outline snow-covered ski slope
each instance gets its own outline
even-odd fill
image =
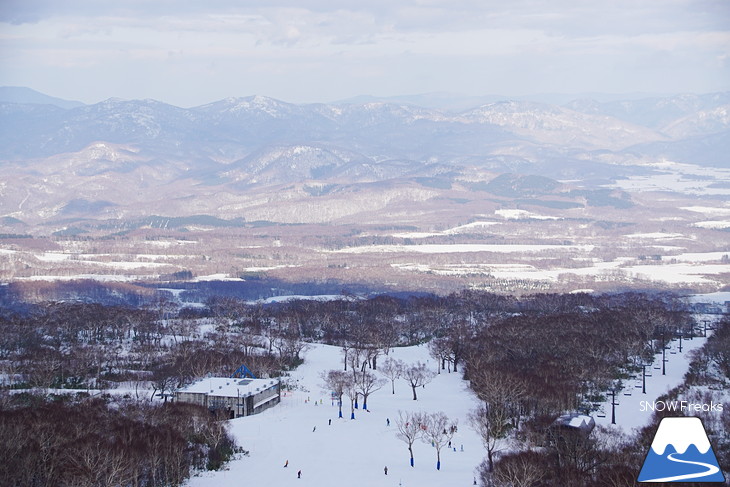
[[[322,388],[321,371],[342,368],[341,348],[322,345],[313,345],[305,354],[305,363],[292,373],[292,380],[298,380],[299,389],[286,394],[279,405],[260,414],[230,421],[231,430],[240,446],[250,451],[250,455],[233,461],[225,471],[203,473],[189,481],[189,487],[293,486],[342,487],[398,486],[411,487],[472,486],[475,470],[486,454],[479,438],[468,423],[467,413],[479,403],[459,373],[442,373],[423,388],[417,389],[418,401],[412,401],[412,390],[401,378],[395,384],[395,395],[391,394],[390,381],[368,399],[369,412],[357,409],[355,420],[350,420],[349,400],[344,396],[343,419],[338,419],[338,407],[330,400],[330,392]],[[414,446],[415,468],[410,467],[407,445],[396,438],[395,420],[399,410],[410,411],[443,412],[460,422],[452,444],[456,451],[443,449],[441,453],[441,471],[436,471],[436,448],[419,441]],[[430,358],[426,346],[394,349],[389,356],[412,363],[420,360],[436,371],[436,362]],[[298,470],[302,471],[301,478],[297,478]],[[383,473],[387,465],[388,475]]]
[[[662,374],[662,353],[655,354],[652,364],[646,368],[647,376],[645,380],[646,395],[642,393],[642,371],[635,373],[631,379],[623,381],[623,389],[616,394],[616,426],[611,426],[611,399],[609,395],[598,413],[593,415],[597,424],[621,430],[626,433],[630,433],[635,429],[641,428],[650,422],[652,412],[648,407],[648,403],[653,403],[656,399],[682,383],[684,376],[688,371],[692,352],[702,347],[707,339],[699,336],[692,339],[683,339],[682,353],[678,351],[678,343],[677,339],[667,345],[665,375]]]
[[[356,487],[383,486],[416,487],[472,486],[476,471],[486,454],[480,439],[468,423],[467,414],[479,404],[460,373],[442,373],[424,388],[417,390],[418,400],[413,402],[411,388],[402,379],[396,380],[394,396],[388,379],[383,388],[372,394],[368,401],[369,412],[357,409],[355,420],[350,420],[349,400],[344,396],[343,419],[338,419],[338,406],[331,401],[329,391],[323,389],[320,372],[343,367],[341,348],[314,344],[305,353],[305,363],[292,373],[291,382],[297,383],[296,390],[284,394],[281,404],[261,414],[229,421],[238,445],[251,452],[249,456],[232,461],[226,471],[201,473],[189,481],[189,487],[217,487],[310,485],[319,487],[340,486]],[[667,376],[653,367],[661,363],[661,353],[656,356],[646,381],[647,395],[641,394],[639,379],[626,381],[624,390],[617,395],[616,426],[610,425],[611,411],[610,403],[602,404],[605,417],[594,415],[597,424],[629,432],[650,422],[652,412],[641,409],[642,401],[651,402],[680,383],[688,368],[690,352],[704,344],[705,338],[683,341],[683,352],[675,354],[678,343],[673,341],[667,357]],[[436,453],[434,448],[420,441],[414,445],[415,468],[410,467],[407,445],[395,437],[398,410],[436,412],[441,410],[460,424],[452,445],[457,451],[442,449],[441,471],[436,470]],[[423,362],[436,372],[437,366],[425,346],[392,349],[390,356],[408,363]],[[509,449],[508,441],[503,441],[503,448]],[[388,475],[383,474],[387,465]],[[297,478],[300,469],[303,476]]]

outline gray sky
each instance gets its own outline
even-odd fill
[[[51,95],[91,103],[111,97],[152,98],[187,108],[230,96],[265,95],[292,102],[329,101],[364,94],[387,96],[441,91],[473,95],[494,94],[517,95],[540,93],[632,93],[708,92],[730,90],[730,0],[715,0],[215,0],[0,0],[0,85],[27,86]]]

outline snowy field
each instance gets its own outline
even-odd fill
[[[695,194],[704,196],[713,195],[730,195],[730,190],[723,187],[718,187],[715,183],[719,181],[727,181],[730,177],[730,169],[726,168],[700,166],[669,161],[649,164],[658,170],[654,173],[649,175],[633,176],[619,180],[616,183],[605,187],[616,187],[630,192],[651,191],[669,191],[691,195]]]
[[[516,253],[550,251],[573,251],[590,252],[595,247],[591,245],[533,244],[421,244],[419,245],[369,245],[354,247],[348,247],[329,252],[334,253],[351,253],[355,254],[372,253],[410,252],[428,254],[451,253],[485,252],[506,253]]]
[[[368,399],[369,412],[356,409],[356,420],[350,420],[349,401],[344,397],[343,419],[338,419],[337,406],[332,403],[329,392],[321,387],[320,371],[342,368],[340,348],[315,344],[306,354],[305,363],[291,375],[297,381],[299,389],[286,394],[281,404],[258,415],[230,420],[231,430],[239,445],[250,451],[250,456],[231,461],[226,471],[203,473],[189,481],[189,487],[285,486],[289,485],[327,487],[412,486],[417,487],[472,486],[475,475],[475,469],[485,456],[485,451],[478,436],[468,424],[467,415],[479,403],[459,374],[442,373],[424,388],[417,390],[418,400],[413,402],[411,388],[402,380],[396,380],[395,395],[391,394],[390,381]],[[458,430],[452,444],[457,450],[441,451],[441,471],[436,471],[436,449],[419,440],[414,446],[415,467],[410,467],[407,445],[396,438],[395,420],[399,410],[408,411],[445,412],[451,419],[458,419]],[[437,365],[428,355],[427,347],[409,347],[393,350],[390,356],[412,363],[418,361],[426,362],[435,370]],[[301,479],[296,478],[301,468]],[[388,475],[383,474],[387,465]]]

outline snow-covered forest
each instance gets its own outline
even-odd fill
[[[546,294],[517,297],[464,290],[447,296],[334,296],[261,302],[218,296],[191,308],[167,300],[134,307],[75,302],[28,304],[1,313],[0,459],[0,485],[156,486],[161,485],[237,485],[248,480],[257,485],[285,485],[298,478],[303,485],[374,485],[597,486],[633,486],[655,424],[667,411],[655,415],[621,406],[615,425],[616,397],[627,396],[643,380],[648,383],[646,401],[678,399],[706,403],[726,403],[730,370],[730,323],[718,305],[700,305],[669,293]],[[175,402],[174,391],[205,376],[229,376],[243,363],[259,377],[281,377],[282,403],[258,415],[228,420],[224,411]],[[730,459],[730,410],[703,414],[721,466]],[[556,433],[555,420],[566,413],[593,416],[597,425],[583,437]]]

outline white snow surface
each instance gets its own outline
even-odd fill
[[[65,260],[69,260],[72,254],[68,254],[57,252],[44,252],[46,253],[36,255],[36,258],[41,261],[48,262],[60,262]]]
[[[530,212],[526,210],[518,209],[495,209],[495,215],[500,216],[506,219],[526,219],[549,220],[559,220],[560,218],[551,216],[541,215]]]
[[[645,265],[629,266],[622,268],[626,271],[637,277],[654,281],[661,281],[669,283],[694,283],[713,282],[713,279],[706,277],[709,275],[720,275],[730,271],[730,265],[726,264],[709,264],[699,265],[688,263],[680,263],[676,264],[656,265]]]
[[[730,292],[714,292],[716,293],[699,294],[690,296],[689,299],[692,302],[703,302],[723,304],[730,301]]]
[[[443,231],[423,232],[412,232],[396,233],[391,236],[402,238],[426,238],[435,236],[456,235],[480,229],[482,227],[487,227],[495,225],[500,225],[500,222],[492,221],[478,221],[450,228]]]
[[[579,416],[572,417],[569,422],[569,426],[576,427],[582,427],[591,423],[591,416],[583,415],[577,415]]]
[[[178,392],[199,393],[208,394],[209,396],[236,397],[237,395],[244,396],[248,394],[255,394],[259,392],[259,389],[265,389],[275,384],[277,380],[271,379],[234,379],[223,377],[211,377],[202,379],[179,390]]]
[[[646,368],[646,394],[642,394],[642,372],[640,371],[628,380],[624,381],[622,390],[616,394],[616,425],[611,425],[611,396],[601,405],[601,409],[605,416],[594,415],[596,424],[619,429],[627,433],[644,426],[650,421],[653,411],[649,408],[647,403],[652,403],[660,396],[682,383],[684,376],[689,369],[690,356],[691,352],[701,347],[707,339],[699,336],[692,339],[682,339],[682,352],[678,351],[679,345],[678,340],[674,340],[667,345],[668,349],[665,354],[667,362],[664,369],[666,374],[662,376],[662,353],[658,353],[654,356],[652,365]]]
[[[215,274],[203,276],[199,276],[192,279],[193,282],[216,281],[241,281],[241,279],[239,278],[230,277],[228,274],[222,273],[218,273],[220,274]]]
[[[408,252],[433,254],[446,253],[487,252],[509,253],[516,252],[538,252],[550,250],[577,250],[587,252],[591,251],[595,247],[592,245],[573,245],[551,244],[422,244],[418,245],[369,245],[353,247],[347,247],[332,251],[334,253],[352,253],[356,254],[369,253]]]
[[[243,485],[268,486],[367,487],[374,486],[413,487],[472,486],[476,466],[485,458],[485,451],[478,436],[468,424],[467,413],[477,407],[478,402],[459,373],[442,373],[424,388],[417,389],[418,400],[413,402],[411,388],[402,380],[395,381],[395,395],[391,394],[390,381],[381,389],[372,394],[368,401],[369,411],[355,410],[356,420],[350,420],[349,400],[344,396],[343,419],[338,419],[338,407],[330,400],[330,392],[321,387],[320,371],[342,368],[341,348],[323,345],[314,345],[305,354],[305,363],[292,373],[292,379],[298,381],[299,388],[284,395],[280,404],[260,414],[230,421],[231,431],[240,446],[250,451],[250,455],[233,460],[225,471],[201,473],[187,482],[190,487],[239,487]],[[408,411],[445,412],[450,418],[458,419],[458,430],[452,444],[456,450],[444,448],[441,452],[441,470],[436,470],[436,449],[420,441],[414,444],[415,467],[410,467],[407,445],[395,437],[398,410]],[[425,362],[435,370],[436,364],[429,356],[425,346],[394,349],[390,355],[410,363]],[[302,473],[301,480],[296,477],[300,469]],[[390,426],[386,426],[386,418],[390,418]],[[383,473],[387,465],[388,475]]]
[[[692,225],[700,228],[713,229],[721,229],[730,228],[730,221],[724,220],[725,221],[709,220],[707,221],[703,221],[695,223]]]
[[[299,300],[324,301],[328,301],[339,300],[343,299],[343,295],[337,295],[334,294],[330,295],[292,295],[274,296],[269,298],[252,301],[255,303],[281,303]]]
[[[658,239],[662,240],[675,239],[679,239],[686,238],[682,233],[678,233],[654,232],[652,233],[639,233],[626,235],[624,236],[628,238],[647,239]]]

